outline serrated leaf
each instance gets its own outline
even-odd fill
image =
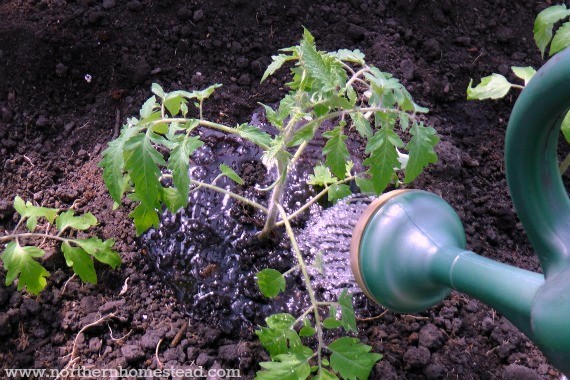
[[[19,214],[20,214],[22,218],[38,218],[42,217],[46,219],[49,223],[53,223],[60,209],[43,207],[34,205],[29,201],[24,202],[19,196],[16,196],[14,200],[14,207]]]
[[[400,116],[399,121],[401,130],[404,132],[409,128],[409,118],[407,114],[405,113],[401,113]]]
[[[339,200],[344,198],[352,194],[351,189],[350,191],[350,186],[346,184],[332,184],[330,187],[328,194],[328,200],[333,203],[335,203]]]
[[[270,168],[279,163],[283,164],[286,163],[291,155],[285,148],[285,146],[282,135],[278,135],[275,139],[272,140],[269,147],[265,151],[262,156],[262,161],[266,166],[266,167]],[[285,169],[285,165],[281,165],[283,170]],[[280,171],[279,175],[283,175],[284,173]]]
[[[343,378],[348,380],[367,379],[375,363],[382,358],[382,355],[370,352],[372,347],[361,343],[358,339],[349,337],[343,337],[336,340],[327,347],[333,352],[330,359],[332,369],[340,374]]]
[[[4,269],[7,271],[6,275],[5,284],[8,286],[12,284],[17,277],[18,279],[18,290],[23,290],[25,287],[28,292],[37,295],[46,287],[46,279],[49,275],[48,271],[33,258],[42,257],[45,253],[42,249],[31,246],[22,247],[16,242],[11,242],[7,244],[5,249],[1,256],[2,261],[4,265]]]
[[[530,80],[534,75],[536,71],[534,68],[530,67],[517,67],[513,66],[511,68],[514,74],[519,78],[524,80],[525,87],[527,85]]]
[[[392,180],[395,168],[399,168],[398,154],[396,148],[391,142],[389,136],[392,131],[384,127],[377,132],[369,142],[366,148],[365,152],[371,154],[363,163],[369,167],[368,171],[371,176],[371,180],[374,187],[374,191],[378,194],[380,194]]]
[[[309,77],[314,80],[317,90],[324,92],[328,92],[345,86],[346,82],[346,73],[342,67],[341,63],[334,58],[326,55],[317,51],[314,43],[314,39],[310,33],[305,28],[304,37],[300,44],[300,60]]]
[[[124,150],[125,142],[138,133],[138,129],[133,127],[124,127],[120,136],[116,139],[108,143],[108,147],[102,152],[103,159],[99,162],[98,166],[103,168],[103,180],[113,200],[120,204],[128,181],[127,180],[124,174]]]
[[[356,184],[359,188],[362,193],[376,193],[375,186],[374,188],[374,184],[370,179],[359,177],[358,176],[355,180]]]
[[[238,134],[243,138],[248,140],[257,145],[263,149],[267,149],[272,143],[272,139],[270,135],[260,129],[261,128],[244,123],[236,127]]]
[[[274,269],[266,268],[256,274],[258,286],[262,294],[267,297],[272,298],[276,297],[279,293],[285,291],[286,285],[285,279],[282,274],[278,271]]]
[[[492,75],[482,78],[480,83],[476,87],[472,87],[473,80],[470,80],[467,90],[467,99],[470,100],[496,99],[503,98],[509,91],[512,85],[505,77],[499,74],[492,74]]]
[[[357,332],[355,312],[353,307],[352,300],[352,294],[348,293],[348,292],[345,288],[339,297],[338,303],[340,304],[341,308],[342,315],[341,320],[343,328],[348,332],[349,331]]]
[[[242,185],[245,183],[244,181],[232,168],[225,164],[220,164],[219,168],[222,174],[235,182],[240,185]]]
[[[266,70],[263,75],[261,81],[262,83],[268,77],[272,75],[283,66],[283,64],[287,62],[288,61],[293,60],[296,58],[293,56],[291,56],[283,54],[278,54],[280,55],[272,56],[272,61],[271,63]]]
[[[293,135],[287,145],[289,147],[294,147],[299,145],[307,141],[310,141],[314,136],[315,130],[315,126],[310,124],[306,124],[295,131]]]
[[[165,188],[162,188],[161,201],[165,204],[167,208],[170,212],[175,213],[186,205],[188,201],[188,197],[184,197],[176,188],[169,187]]]
[[[372,137],[373,133],[370,123],[366,118],[360,111],[356,113],[351,113],[350,115],[354,125],[359,134],[363,137],[368,139]]]
[[[131,180],[134,184],[134,188],[142,203],[156,207],[159,199],[161,185],[159,179],[162,174],[158,165],[164,166],[166,164],[161,154],[152,145],[149,133],[135,135],[127,141],[124,148],[126,152],[125,157],[125,167],[129,172]]]
[[[568,112],[565,116],[562,122],[561,126],[561,130],[567,142],[570,144],[570,112]]]
[[[255,379],[258,380],[303,380],[310,376],[311,370],[308,361],[312,353],[312,352],[308,354],[290,353],[285,353],[274,357],[272,362],[261,362],[260,365],[263,369],[262,371],[257,371]]]
[[[92,237],[85,239],[75,239],[70,241],[79,246],[89,254],[99,261],[106,264],[110,266],[114,269],[118,267],[121,263],[121,259],[119,255],[116,251],[112,250],[112,247],[115,243],[114,239],[108,239],[104,241],[97,237]]]
[[[190,136],[184,135],[183,139],[171,150],[168,162],[167,167],[171,172],[174,185],[179,193],[182,201],[182,206],[186,205],[188,201],[190,182],[189,171],[189,161],[190,155],[204,144],[197,136]]]
[[[82,281],[89,283],[95,284],[98,283],[93,261],[89,254],[83,249],[79,247],[73,247],[67,242],[62,242],[61,248],[67,265],[72,268],[74,272],[79,276]]]
[[[365,56],[359,49],[351,50],[345,49],[341,49],[337,51],[328,54],[342,61],[347,62],[357,63],[361,65],[365,65]]]
[[[330,168],[332,173],[341,180],[345,178],[346,174],[346,164],[350,157],[345,141],[348,138],[343,134],[341,126],[337,126],[335,129],[323,133],[323,137],[329,139],[323,148],[323,154],[326,155],[326,165]]]
[[[171,94],[168,94],[163,101],[163,104],[170,114],[170,115],[175,116],[179,113],[183,104],[185,105],[186,99],[181,95],[176,95],[172,96]],[[187,113],[187,109],[186,107],[186,111]]]
[[[267,350],[272,358],[281,354],[294,351],[298,352],[302,352],[307,348],[302,345],[301,340],[297,332],[293,328],[296,319],[292,315],[285,313],[270,315],[266,320],[268,327],[261,327],[256,333],[265,349]]]
[[[163,88],[157,83],[152,83],[151,88],[152,93],[153,93],[160,98],[163,99],[165,98],[165,94]]]
[[[160,223],[159,217],[156,209],[143,203],[141,203],[135,207],[135,209],[128,216],[132,218],[135,225],[137,237],[152,227],[157,228],[159,227]]]
[[[97,224],[97,220],[95,216],[89,212],[75,217],[73,210],[69,210],[62,213],[57,217],[56,221],[56,225],[57,229],[61,232],[67,228],[73,228],[77,230],[85,230]]]
[[[314,167],[314,174],[309,175],[308,179],[307,184],[311,185],[320,186],[326,186],[333,183],[337,182],[339,180],[333,176],[329,168],[323,165],[318,165]]]
[[[551,56],[561,51],[570,46],[570,22],[566,22],[557,30],[552,41],[550,48],[549,54]]]
[[[567,17],[570,16],[570,10],[567,9],[565,4],[552,6],[545,9],[538,14],[535,20],[533,31],[535,41],[543,57],[546,49],[552,38],[553,28],[554,24]]]
[[[434,148],[439,141],[436,130],[431,127],[426,127],[420,124],[414,124],[410,130],[410,134],[413,136],[405,148],[409,153],[408,161],[406,166],[404,182],[408,183],[414,180],[424,169],[428,165],[432,163],[436,163],[438,158]]]
[[[141,119],[149,118],[153,112],[153,111],[158,105],[156,102],[156,98],[154,95],[147,99],[141,108],[140,113]]]

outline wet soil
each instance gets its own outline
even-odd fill
[[[254,334],[255,324],[264,320],[264,308],[249,309],[247,321],[231,318],[231,299],[216,296],[207,307],[188,308],[136,235],[128,218],[129,206],[114,211],[97,166],[106,143],[114,137],[121,122],[136,113],[154,81],[167,90],[201,88],[216,82],[223,84],[206,109],[208,119],[231,124],[250,120],[258,102],[273,103],[286,92],[282,75],[260,85],[261,74],[277,49],[295,44],[305,26],[314,34],[321,49],[360,48],[370,63],[402,79],[418,103],[431,109],[429,121],[441,133],[440,162],[417,180],[414,187],[436,192],[453,205],[465,224],[469,249],[486,256],[533,271],[541,270],[511,205],[504,174],[503,151],[505,128],[516,94],[497,102],[475,103],[464,100],[468,81],[496,71],[508,76],[509,66],[542,65],[532,39],[533,18],[547,2],[471,0],[375,0],[325,1],[223,0],[217,1],[117,0],[17,0],[0,2],[0,228],[11,229],[15,225],[11,201],[16,194],[42,205],[65,208],[75,203],[76,210],[93,212],[101,222],[94,232],[105,238],[115,237],[124,262],[119,271],[98,267],[99,283],[94,287],[75,280],[56,253],[46,264],[52,271],[47,288],[38,298],[16,292],[14,287],[0,287],[0,368],[63,368],[69,361],[74,339],[81,328],[112,312],[115,317],[85,332],[77,341],[78,365],[100,368],[216,367],[240,369],[244,378],[252,378],[259,362],[267,359]],[[534,379],[559,376],[533,344],[501,316],[475,299],[453,293],[444,303],[418,315],[385,314],[379,319],[359,322],[359,337],[385,356],[374,368],[371,378]],[[286,252],[288,246],[278,237],[265,244],[252,239],[253,233],[239,244],[251,254],[236,257],[244,268],[261,269],[274,252]],[[254,160],[241,163],[252,183],[263,181],[267,173]],[[254,231],[261,227],[243,210],[227,216]],[[194,273],[200,277],[215,276],[216,269],[204,258]],[[383,311],[361,299],[362,317],[378,315]],[[244,281],[239,288],[254,300],[257,296],[253,281]],[[184,233],[209,235],[203,225],[197,224]],[[280,255],[276,267],[289,265],[287,256]],[[178,345],[170,345],[181,330]]]

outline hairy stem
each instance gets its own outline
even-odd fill
[[[191,179],[191,183],[201,187],[203,187],[222,193],[240,201],[256,208],[267,214],[270,211],[265,207],[258,203],[234,193],[230,191],[214,185],[207,183]]]
[[[29,232],[31,233],[14,233],[10,234],[0,237],[0,242],[3,242],[11,240],[20,238],[33,237],[44,238],[62,241],[62,242],[66,242],[73,241],[73,239],[62,238],[61,236],[55,235],[51,235],[44,233],[33,233]]]
[[[324,347],[322,324],[318,309],[318,302],[315,296],[307,269],[307,268],[297,243],[294,233],[288,220],[287,219],[287,215],[283,207],[279,203],[277,206],[285,225],[286,230],[302,274],[304,283],[307,290],[314,314],[315,322],[315,327],[317,331],[318,347],[317,353],[318,361],[318,367],[322,369],[322,351]]]
[[[287,162],[278,162],[278,174],[281,176],[277,182],[272,192],[266,221],[264,226],[262,230],[258,236],[261,239],[265,238],[273,230],[279,212],[278,207],[284,190],[286,185],[287,173],[284,171],[287,171]]]

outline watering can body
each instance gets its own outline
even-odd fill
[[[557,146],[561,123],[570,107],[570,48],[553,58],[538,71],[522,92],[513,109],[507,131],[505,155],[507,178],[514,206],[541,263],[543,274],[535,273],[488,259],[465,249],[465,235],[460,219],[451,207],[441,198],[428,192],[416,190],[401,190],[385,194],[368,207],[357,224],[351,244],[351,266],[357,282],[369,297],[391,310],[401,312],[416,312],[424,310],[442,301],[454,289],[480,299],[504,315],[537,344],[551,363],[567,375],[570,375],[570,201],[559,172]]]

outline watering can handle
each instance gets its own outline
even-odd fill
[[[507,182],[516,211],[538,256],[546,278],[570,267],[570,201],[558,168],[558,143],[562,121],[570,107],[570,48],[551,58],[534,76],[522,92],[513,109],[507,130],[505,153]]]

